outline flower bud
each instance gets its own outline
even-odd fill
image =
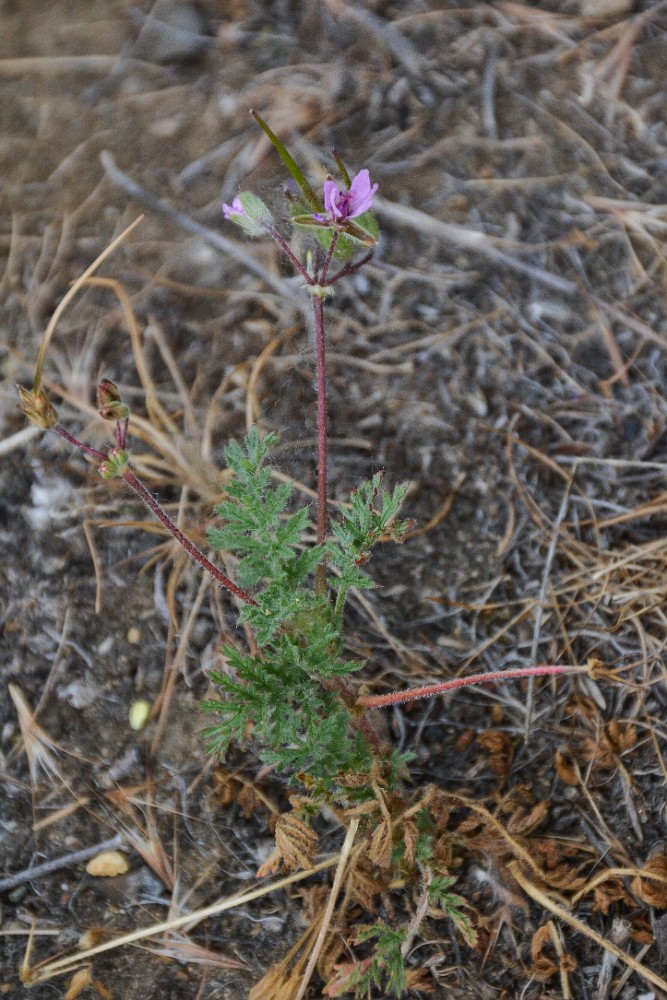
[[[127,405],[123,404],[118,390],[115,384],[110,380],[105,378],[99,384],[97,390],[97,403],[98,411],[101,417],[106,420],[119,420],[126,419],[129,415],[129,409]]]
[[[122,478],[124,474],[128,471],[129,463],[129,454],[124,450],[117,448],[111,448],[108,453],[107,460],[99,465],[98,472],[103,479],[108,480],[115,478]]]
[[[273,223],[273,218],[270,211],[263,201],[251,192],[243,192],[233,200],[232,205],[224,204],[223,208],[224,218],[238,225],[251,236],[262,235]]]

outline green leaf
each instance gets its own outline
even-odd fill
[[[324,207],[322,200],[318,197],[302,171],[285,146],[272,131],[266,122],[260,117],[258,113],[252,110],[252,115],[266,134],[288,169],[294,180],[299,187],[308,206],[315,212],[324,212]]]

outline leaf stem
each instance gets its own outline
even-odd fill
[[[322,287],[326,287],[329,283],[327,280],[327,276],[338,241],[339,235],[338,231],[334,231],[320,275],[319,283]]]
[[[56,424],[52,429],[70,444],[87,454],[102,461],[106,461],[108,457],[106,453],[100,451],[84,444],[75,438],[60,424]]]
[[[401,692],[393,692],[388,694],[375,696],[362,696],[356,701],[358,706],[366,708],[380,708],[447,693],[466,686],[494,683],[505,680],[537,676],[588,673],[589,667],[573,667],[561,665],[542,665],[533,667],[496,671],[451,679],[447,681]]]
[[[291,249],[288,243],[276,229],[272,226],[266,224],[265,230],[275,241],[304,279],[309,286],[313,286],[316,282]]]
[[[258,607],[258,602],[248,593],[237,585],[217,568],[177,526],[169,517],[157,501],[133,472],[128,469],[123,473],[122,478],[129,488],[133,490],[150,510],[153,514],[167,529],[179,544],[219,583],[246,604]]]

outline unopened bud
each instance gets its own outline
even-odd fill
[[[98,472],[103,479],[109,480],[115,478],[121,478],[128,471],[129,461],[129,454],[124,450],[117,448],[111,448],[108,453],[107,460],[98,466]]]
[[[97,390],[97,403],[98,411],[101,417],[106,420],[119,420],[126,419],[129,415],[129,408],[122,402],[119,391],[114,383],[110,380],[105,378],[99,384]]]

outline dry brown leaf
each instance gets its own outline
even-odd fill
[[[551,805],[550,801],[546,800],[536,804],[529,811],[518,810],[510,820],[507,825],[507,832],[514,836],[525,835],[530,833],[538,827],[548,815]]]
[[[290,871],[299,868],[310,869],[318,847],[318,835],[293,812],[279,816],[275,825],[275,833],[276,847],[274,853],[260,868],[257,876],[261,878],[276,871],[281,862],[286,870]]]
[[[374,830],[367,852],[368,856],[372,862],[381,868],[389,868],[391,864],[392,850],[393,850],[391,824],[384,818]]]
[[[617,878],[611,878],[596,887],[594,891],[594,902],[592,910],[607,916],[611,907],[618,903],[623,903],[631,907],[635,904],[621,880]]]
[[[277,1000],[278,997],[288,999],[292,994],[284,993],[285,987],[289,985],[290,978],[286,963],[280,962],[270,967],[264,976],[250,991],[249,996],[249,1000]]]
[[[379,896],[386,890],[386,885],[365,871],[355,868],[350,877],[348,890],[350,902],[356,902],[369,912],[373,913],[377,910]]]
[[[498,729],[491,729],[478,736],[478,745],[491,755],[490,764],[491,770],[504,780],[508,777],[514,754],[514,743],[510,735]]]
[[[667,854],[662,852],[653,855],[646,863],[643,869],[643,875],[634,878],[631,885],[633,893],[645,903],[660,909],[667,909]],[[646,877],[651,875],[657,877],[654,879]]]
[[[88,862],[86,866],[86,870],[89,875],[96,877],[115,877],[119,875],[126,874],[129,870],[129,863],[125,854],[118,851],[105,851],[97,855]]]
[[[533,838],[530,845],[531,853],[540,861],[541,867],[546,869],[551,870],[562,864],[564,860],[576,857],[579,853],[579,848],[573,844],[561,843],[551,838],[541,839]]]
[[[573,955],[563,951],[552,958],[545,950],[548,945],[555,948],[552,930],[552,925],[548,923],[540,927],[533,936],[531,944],[531,953],[533,961],[533,975],[538,979],[543,981],[563,971],[569,973],[576,971],[578,964]],[[560,944],[557,950],[561,951]]]
[[[95,947],[107,938],[110,933],[108,929],[97,927],[87,929],[81,936],[78,941],[78,946],[79,950],[84,951]]]
[[[657,936],[654,932],[649,916],[645,913],[641,914],[637,914],[633,919],[631,923],[633,942],[641,946],[654,944],[656,940]]]
[[[72,978],[68,989],[62,1000],[76,1000],[80,993],[90,985],[92,981],[92,972],[89,966],[77,971]]]
[[[248,819],[253,815],[260,801],[251,785],[247,784],[243,784],[238,793],[237,802],[242,811],[245,818]]]
[[[554,888],[570,892],[576,892],[585,884],[586,879],[580,876],[577,869],[563,863],[546,872],[543,872],[543,876],[548,885]]]
[[[449,828],[451,813],[451,807],[449,802],[444,795],[434,795],[431,799],[429,807],[430,812],[436,824],[436,829],[440,834]]]
[[[312,924],[321,913],[326,904],[331,892],[330,886],[326,884],[306,886],[302,884],[296,894],[301,900],[303,918],[308,925]]]
[[[604,733],[600,733],[599,738],[590,737],[583,738],[581,747],[584,758],[593,762],[595,767],[605,770],[614,770],[617,766],[617,756],[611,744]]]
[[[567,785],[572,786],[576,786],[580,784],[580,779],[579,770],[573,758],[566,751],[558,750],[556,753],[556,768],[559,778]]]
[[[537,980],[544,981],[559,973],[560,969],[560,963],[556,961],[550,956],[545,953],[545,948],[552,943],[552,939],[549,924],[545,924],[538,928],[533,936],[531,944],[531,955],[533,964],[532,973]]]
[[[456,748],[459,753],[465,752],[471,745],[475,741],[477,734],[474,729],[470,729],[463,732],[456,741]]]
[[[634,748],[637,744],[637,730],[635,725],[630,723],[623,723],[616,720],[612,720],[605,725],[605,733],[610,744],[615,753],[620,756],[622,754]]]
[[[435,989],[432,975],[426,969],[420,968],[408,969],[406,975],[408,991],[417,991],[423,993],[433,993]]]
[[[467,818],[462,821],[456,829],[457,835],[469,835],[479,833],[484,825],[484,820],[478,813],[472,813]]]
[[[403,838],[405,846],[405,859],[411,867],[415,864],[416,851],[419,835],[419,831],[416,823],[412,820],[408,820],[404,823],[403,832]]]

